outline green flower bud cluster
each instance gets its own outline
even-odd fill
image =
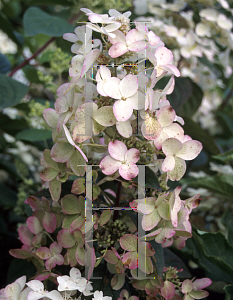
[[[189,28],[189,25],[187,21],[181,14],[171,11],[168,11],[168,9],[165,13],[165,17],[170,20],[172,24],[173,23],[178,29],[185,28]]]
[[[49,55],[50,60],[51,72],[55,74],[60,74],[63,72],[68,70],[72,56],[71,56],[67,53],[63,52],[61,48],[57,48],[54,53]]]
[[[113,106],[114,102],[115,102],[112,98],[108,97],[105,97],[100,95],[99,99],[98,97],[98,103],[97,101],[98,108],[105,106]]]
[[[161,188],[163,188],[161,189],[165,191],[169,190],[169,186],[168,188],[166,177],[167,175],[168,174],[164,173],[160,175],[158,179],[159,179],[159,183]]]
[[[80,7],[87,7],[91,9],[93,8],[95,9],[95,13],[103,13],[103,9],[108,10],[114,7],[114,9],[121,11],[124,11],[128,9],[128,8],[132,6],[132,1],[130,0],[110,0],[106,1],[98,0],[92,0],[91,2],[88,0],[82,0],[77,3],[82,4]]]
[[[166,273],[163,273],[164,280],[169,280],[171,282],[175,285],[179,285],[181,284],[177,274],[179,271],[175,268],[170,266],[167,270]]]
[[[38,102],[35,102],[35,100],[31,100],[29,103],[29,105],[30,111],[28,115],[27,120],[31,126],[32,124],[33,128],[35,124],[38,129],[38,125],[39,126],[43,128],[47,127],[43,117],[43,111],[48,108],[50,107],[50,105],[49,101],[46,101],[44,105]]]
[[[97,232],[95,237],[97,240],[100,247],[103,248],[113,247],[114,245],[124,234],[129,233],[128,227],[124,221],[120,220],[116,220],[116,221],[108,223],[108,229],[102,235],[98,232]],[[102,253],[104,250],[101,251],[101,252]]]
[[[46,85],[48,85],[52,83],[53,81],[53,76],[48,74],[44,74],[41,70],[37,70],[38,77],[40,81],[41,81]]]
[[[111,62],[111,58],[107,56],[103,53],[101,53],[97,59],[97,63],[101,65],[109,64]]]
[[[24,179],[28,177],[29,173],[29,171],[26,165],[19,159],[15,159],[15,164],[17,173],[19,174],[20,178]]]

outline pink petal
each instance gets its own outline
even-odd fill
[[[164,128],[158,138],[157,137],[154,141],[154,145],[155,145],[157,149],[162,149],[162,145],[165,140],[169,138],[169,136],[164,132]]]
[[[110,175],[116,172],[119,168],[121,164],[121,162],[116,160],[109,155],[105,157],[100,163],[100,165],[99,165],[102,170],[103,173],[107,175]]]
[[[170,155],[168,155],[164,160],[161,167],[162,171],[167,172],[173,170],[175,166],[175,160],[174,156]]]
[[[176,114],[174,108],[173,110],[171,106],[164,106],[166,107],[162,107],[157,114],[157,118],[161,126],[164,127],[169,125],[174,121]]]
[[[140,152],[139,150],[135,148],[132,148],[128,150],[125,155],[125,159],[126,163],[133,164],[134,164],[138,161],[140,156]]]
[[[126,101],[122,100],[119,100],[115,102],[113,106],[113,112],[115,116],[115,118],[119,121],[127,121],[131,116],[133,112],[133,109],[131,105]]]
[[[136,269],[137,267],[137,253],[136,251],[134,252],[128,252],[125,254],[124,255],[122,259],[123,264],[125,264],[129,265],[129,269]]]
[[[113,44],[119,43],[119,42],[126,45],[126,38],[122,31],[117,30],[113,33],[115,34],[115,38],[113,38],[109,37],[110,42]]]
[[[195,290],[201,290],[212,284],[212,281],[208,278],[203,278],[201,279],[197,279],[193,282],[193,286]]]
[[[171,155],[173,155],[177,153],[183,148],[183,144],[178,140],[174,138],[170,138],[166,140],[165,140],[162,145],[162,149],[164,153],[166,156]]]
[[[103,89],[106,94],[110,97],[114,99],[121,99],[122,95],[121,94],[119,85],[121,81],[120,80],[120,79],[116,77],[112,77],[108,79],[107,79],[103,86]]]
[[[42,228],[40,222],[38,218],[34,216],[32,216],[28,218],[26,222],[30,231],[34,234],[36,234],[42,231]]]
[[[24,225],[21,225],[19,228],[19,238],[22,243],[26,245],[30,246],[32,245],[32,241],[33,235],[29,229],[28,226]]]
[[[191,160],[197,157],[201,151],[202,149],[202,143],[198,141],[195,140],[191,140],[184,143],[183,142],[183,147],[176,155],[181,158],[185,160]]]
[[[111,47],[108,52],[109,55],[113,58],[119,57],[120,56],[126,53],[127,51],[128,53],[128,48],[122,43],[119,42],[115,44],[111,46]]]
[[[54,213],[52,212],[45,211],[43,219],[43,226],[47,232],[52,233],[56,230],[56,217]]]
[[[171,299],[174,296],[175,292],[175,288],[174,284],[169,281],[166,280],[164,283],[163,289],[162,287],[161,289],[161,293],[163,297],[167,300]]]
[[[119,173],[123,178],[127,180],[131,180],[131,179],[136,177],[137,176],[139,171],[138,172],[138,167],[135,165],[128,165],[122,164],[119,169]]]
[[[138,81],[137,76],[130,74],[128,75],[126,75],[121,81],[119,85],[120,91],[122,95],[126,98],[130,97],[136,93],[138,89]]]
[[[79,151],[82,155],[86,162],[88,162],[88,160],[86,156],[80,148],[81,147],[79,147],[76,145],[71,137],[70,133],[66,126],[63,124],[63,128],[65,132],[68,142],[72,145],[77,149],[79,150]]]
[[[153,31],[149,31],[148,36],[149,41],[150,45],[156,46],[156,45],[160,43],[161,39],[159,37],[155,35]]]
[[[114,142],[110,141],[108,147],[109,154],[116,160],[120,161],[124,161],[125,160],[125,156],[127,152],[127,148],[126,146],[123,142],[116,140]]]
[[[133,29],[129,31],[126,36],[126,41],[127,45],[130,45],[134,43],[139,41],[140,40],[144,39],[144,35],[142,33],[138,33],[140,32],[136,29]]]
[[[57,254],[61,253],[62,249],[62,246],[57,243],[58,242],[54,242],[50,245],[50,249],[49,247],[51,253],[53,254]]]
[[[41,259],[46,260],[48,259],[52,256],[50,250],[46,247],[40,247],[40,248],[36,250],[36,255],[38,255]]]
[[[134,43],[129,45],[128,48],[130,51],[134,52],[138,52],[143,50],[147,48],[148,46],[145,41],[137,41],[139,42],[134,42]]]
[[[163,46],[159,46],[155,51],[155,57],[157,61],[157,66],[165,66],[172,62],[173,58],[173,55],[171,51],[165,47]]]

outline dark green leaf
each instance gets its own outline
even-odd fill
[[[150,188],[154,189],[161,190],[158,179],[155,173],[147,166],[145,168],[145,182],[146,188]],[[138,182],[138,176],[132,179],[133,181]]]
[[[183,271],[179,273],[179,278],[189,278],[192,276],[188,268],[179,256],[178,256],[169,249],[167,248],[162,248],[164,252],[165,264],[166,267],[172,266],[177,268],[177,270],[183,269]]]
[[[0,53],[0,73],[5,74],[11,71],[11,65],[7,57],[4,55]]]
[[[199,266],[205,270],[205,276],[215,281],[224,281],[228,283],[233,283],[233,275],[229,274],[225,272],[215,264],[211,262],[205,254],[203,248],[198,245],[193,238],[191,238],[186,241],[186,245],[182,250],[182,256],[187,256],[185,257],[194,260]]]
[[[228,285],[224,287],[225,293],[226,291],[225,300],[233,300],[233,285],[231,284],[232,285]]]
[[[0,126],[1,130],[2,130],[7,133],[14,136],[16,133],[28,127],[28,126],[27,122],[23,119],[18,119],[20,120],[14,119],[12,119],[8,117],[8,116],[1,113],[0,114]]]
[[[15,191],[14,191],[8,187],[4,185],[0,184],[0,196],[1,194],[0,201],[0,206],[5,209],[11,209],[15,207],[17,199],[17,195]]]
[[[28,87],[23,84],[8,77],[2,74],[0,74],[0,107],[3,108],[10,107],[20,102],[23,97],[25,96],[28,91]]]
[[[233,161],[233,149],[230,150],[224,153],[222,153],[218,155],[215,155],[212,157],[223,162],[232,161]]]
[[[178,114],[178,115],[187,116],[191,117],[197,110],[198,108],[201,104],[203,96],[203,93],[200,87],[196,84],[189,78],[185,78],[179,77],[181,78],[175,78],[175,87],[173,92],[169,95],[167,95],[167,99],[170,101],[171,105],[173,108]],[[163,89],[166,85],[168,81],[168,77],[164,77],[157,83],[155,87],[161,89]]]
[[[203,129],[197,124],[189,118],[185,117],[183,117],[185,123],[183,127],[185,132],[185,134],[189,135],[193,138],[192,139],[200,141],[203,145],[204,150],[205,150],[211,154],[215,155],[220,153],[218,152],[220,152],[215,142],[211,136]]]
[[[218,110],[217,114],[224,122],[231,134],[232,136],[233,134],[233,114],[229,112],[227,113],[219,111]]]
[[[232,214],[228,209],[224,214],[222,218],[221,217],[221,221],[226,227],[227,233],[227,237],[228,241],[233,248],[233,216]]]
[[[50,130],[40,129],[26,129],[16,134],[15,138],[18,140],[30,141],[31,142],[46,140],[51,138],[52,136],[52,134]]]
[[[28,280],[36,274],[36,269],[32,262],[25,260],[14,258],[12,261],[8,271],[7,278],[8,285],[9,284],[13,282],[20,277],[24,275],[26,275]]]
[[[27,37],[29,36],[33,36],[37,34],[44,34],[48,36],[59,37],[68,32],[73,32],[74,29],[73,26],[63,19],[59,17],[53,16],[46,13],[40,9],[36,7],[30,7],[26,12],[23,18],[23,24],[25,32],[25,36]]]
[[[226,197],[232,198],[233,192],[233,175],[222,174],[220,175],[208,176],[204,178],[196,179],[193,180],[189,182],[189,186],[197,188],[201,187],[217,193]]]
[[[151,240],[153,241],[149,241],[149,242],[155,251],[154,258],[155,256],[156,262],[156,266],[157,272],[160,277],[162,277],[164,265],[164,256],[163,249],[161,245],[161,244],[156,243],[155,240]]]
[[[195,241],[203,250],[205,255],[209,260],[227,273],[229,274],[233,274],[233,249],[227,241],[222,233],[218,232],[219,233],[210,233],[198,234],[195,232],[193,232],[193,236]]]
[[[17,45],[22,46],[21,42],[20,41],[15,33],[12,25],[4,14],[0,11],[0,29],[4,31],[12,41],[16,43]]]
[[[42,83],[39,78],[38,75],[36,68],[32,66],[27,66],[23,68],[23,71],[28,80],[30,80],[31,83],[35,83],[38,84]]]

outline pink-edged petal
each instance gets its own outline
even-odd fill
[[[209,292],[202,290],[198,290],[200,291],[193,291],[189,293],[189,296],[193,297],[191,298],[194,299],[202,299],[208,297],[209,293]]]
[[[166,156],[171,155],[173,155],[177,153],[183,148],[183,144],[177,139],[173,138],[168,138],[170,139],[165,140],[163,144],[162,145],[162,149],[163,151]]]
[[[175,166],[175,160],[174,156],[170,155],[166,156],[166,157],[163,162],[161,168],[163,172],[167,172],[173,170]]]
[[[167,280],[164,282],[164,286],[161,289],[161,293],[163,297],[167,300],[171,299],[174,296],[175,292],[175,287],[173,283]]]
[[[28,226],[24,225],[21,225],[19,228],[19,238],[22,243],[26,245],[31,246],[32,244],[33,235],[29,229]]]
[[[186,170],[186,164],[184,160],[177,157],[175,159],[175,165],[174,169],[168,172],[168,178],[173,181],[180,180],[183,176]]]
[[[92,65],[96,59],[97,59],[100,54],[100,50],[98,49],[94,49],[96,50],[92,50],[89,54],[88,53],[83,63],[83,67],[81,72],[80,77],[81,78],[85,75],[88,70]]]
[[[110,175],[116,172],[119,168],[122,163],[121,162],[116,160],[109,155],[108,154],[100,163],[100,165],[99,165],[102,170],[103,173],[107,175]]]
[[[106,94],[110,97],[114,99],[121,99],[122,95],[121,94],[119,85],[121,81],[119,78],[115,77],[110,77],[112,78],[107,79],[103,86],[103,89]]]
[[[70,133],[66,126],[63,124],[63,128],[65,132],[68,142],[77,149],[78,149],[81,154],[85,160],[87,163],[88,161],[88,160],[86,156],[80,148],[81,147],[79,147],[76,145],[71,137]]]
[[[155,46],[159,44],[161,40],[158,36],[155,35],[153,31],[149,31],[148,36],[148,38],[150,45]]]
[[[116,140],[114,142],[110,141],[108,147],[109,154],[116,160],[120,161],[124,161],[125,160],[125,156],[127,152],[127,148],[126,146],[123,142]]]
[[[202,143],[198,141],[194,140],[191,140],[184,143],[183,144],[183,148],[176,154],[177,156],[178,157],[185,160],[191,160],[197,157],[201,151],[202,149]]]
[[[36,255],[40,257],[41,259],[45,260],[49,259],[52,255],[50,251],[47,247],[40,247],[40,248],[36,250]]]
[[[37,234],[43,230],[41,226],[40,222],[38,218],[34,216],[32,216],[28,218],[26,222],[30,231],[34,234]]]
[[[44,118],[46,122],[46,123],[50,126],[48,127],[55,128],[57,127],[57,123],[59,115],[57,114],[56,110],[51,108],[48,108],[44,110],[43,115]]]
[[[109,37],[110,42],[113,44],[119,43],[119,42],[126,45],[126,39],[124,33],[121,31],[117,30],[114,32],[115,36],[114,38]]]
[[[126,53],[127,51],[128,53],[128,48],[122,43],[119,42],[115,44],[111,46],[111,47],[108,52],[109,56],[112,56],[110,57],[115,58],[120,56]]]
[[[135,165],[128,165],[122,164],[124,165],[121,165],[119,169],[119,173],[123,178],[127,180],[131,180],[131,179],[136,177],[137,176],[139,171],[137,166]]]
[[[193,283],[193,286],[195,290],[201,290],[207,287],[212,284],[212,281],[208,278],[204,278],[200,279],[196,279]]]
[[[185,294],[190,293],[193,289],[193,284],[191,280],[187,279],[183,281],[181,288],[182,293]]]
[[[159,46],[155,51],[155,57],[157,61],[157,66],[165,66],[172,62],[173,58],[173,55],[171,51],[165,47],[163,46]]]
[[[49,247],[51,253],[56,254],[57,254],[61,253],[62,249],[62,246],[57,243],[58,242],[54,242],[50,245],[50,249]]]
[[[176,66],[170,64],[168,65],[163,67],[164,69],[165,70],[172,73],[173,74],[177,77],[178,77],[180,76],[180,72]]]
[[[139,150],[135,148],[132,148],[128,150],[125,155],[125,159],[126,163],[133,164],[134,164],[138,161],[140,156],[140,152]]]
[[[129,269],[136,269],[137,267],[137,253],[136,251],[134,252],[128,252],[125,254],[124,255],[122,259],[123,264],[125,264],[129,265]]]
[[[123,97],[127,98],[130,97],[136,93],[138,89],[138,81],[137,76],[130,74],[128,75],[126,75],[121,81],[119,85],[120,91],[123,96]]]
[[[174,108],[173,110],[171,106],[164,106],[166,107],[162,107],[157,114],[157,118],[161,126],[164,127],[169,125],[174,121],[176,114]]]
[[[129,31],[126,36],[126,42],[128,46],[143,39],[144,39],[144,35],[141,33],[136,29],[133,29]]]
[[[157,149],[162,149],[162,145],[165,140],[169,138],[169,137],[164,131],[164,129],[159,136],[159,137],[154,140],[154,145],[155,145]]]
[[[133,112],[133,109],[131,105],[126,101],[122,100],[119,100],[115,102],[113,106],[113,111],[115,118],[119,121],[127,121],[131,116]]]
[[[148,46],[148,44],[144,41],[139,41],[137,42],[136,42],[128,46],[128,49],[133,52],[138,52],[143,50],[147,48]]]
[[[143,216],[142,221],[142,228],[147,231],[151,230],[152,229],[157,225],[161,218],[160,219],[160,215],[159,215],[157,210],[155,209],[151,212],[153,213],[148,214]]]

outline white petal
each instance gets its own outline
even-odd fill
[[[137,76],[130,74],[128,75],[126,75],[121,81],[119,86],[120,88],[121,93],[123,96],[123,97],[127,98],[132,96],[137,92],[138,88],[138,81]]]
[[[161,169],[163,170],[161,171],[167,172],[173,170],[175,166],[175,160],[174,156],[170,155],[169,155],[164,159]]]
[[[115,116],[118,121],[127,121],[131,116],[133,112],[133,109],[131,105],[126,101],[122,100],[119,100],[115,102],[113,106],[113,112]]]
[[[112,78],[107,79],[103,86],[103,89],[106,94],[110,97],[114,99],[121,99],[122,95],[121,94],[119,85],[121,81],[119,80],[121,79],[114,77],[110,77]]]
[[[165,140],[162,146],[162,149],[164,153],[166,156],[169,155],[173,155],[175,154],[182,149],[183,145],[180,141],[174,138],[170,138],[166,140]]]
[[[123,122],[119,121],[116,124],[116,126],[118,133],[124,137],[128,138],[129,137],[132,135],[132,127],[130,121],[131,120],[128,120]]]
[[[191,140],[184,143],[183,142],[183,147],[176,155],[181,158],[185,160],[192,160],[198,156],[202,149],[202,143],[198,141],[194,140]]]

